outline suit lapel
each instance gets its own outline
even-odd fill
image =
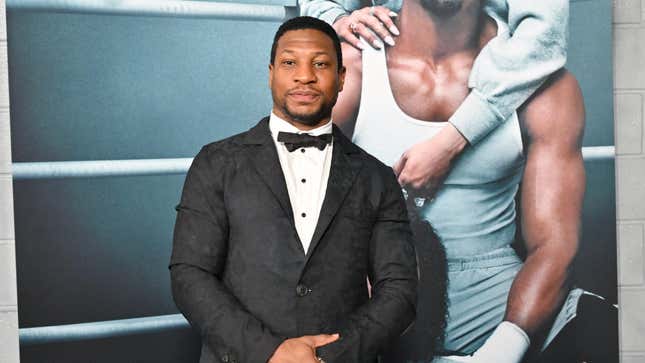
[[[297,233],[293,216],[293,212],[283,172],[279,160],[276,148],[271,136],[267,118],[263,119],[247,133],[245,144],[255,146],[247,148],[247,157],[252,160],[254,166],[264,182],[269,188],[278,201],[288,218],[293,228],[294,235],[299,249],[305,253]]]
[[[333,131],[333,148],[331,165],[327,188],[317,224],[308,250],[305,257],[305,266],[308,261],[344,201],[362,166],[363,162],[360,156],[360,149],[349,141],[334,124]],[[276,198],[287,216],[292,226],[294,238],[298,248],[305,253],[295,227],[293,212],[284,176],[273,140],[272,140],[268,123],[269,118],[265,117],[255,126],[247,132],[244,144],[251,145],[246,152],[258,173]]]
[[[333,130],[333,148],[331,165],[327,188],[317,224],[306,256],[305,263],[306,264],[343,202],[362,166],[362,160],[359,156],[359,149],[346,138],[338,128],[334,125]]]

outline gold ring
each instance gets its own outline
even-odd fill
[[[356,29],[358,25],[355,23],[353,22],[349,24],[349,27],[352,33],[356,33]]]
[[[374,6],[371,6],[369,11],[369,15],[374,16],[374,8],[375,10]]]

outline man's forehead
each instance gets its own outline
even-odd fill
[[[335,51],[332,40],[323,32],[313,29],[301,29],[285,32],[284,34],[278,41],[277,47],[280,52],[292,52],[305,51],[328,54]]]

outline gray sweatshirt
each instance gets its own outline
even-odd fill
[[[478,142],[512,115],[540,86],[551,75],[566,64],[569,0],[486,0],[484,5],[489,14],[493,14],[501,25],[497,36],[489,41],[476,58],[468,82],[470,93],[449,120],[472,145]],[[360,7],[361,0],[299,0],[300,14],[319,18],[331,24],[337,19]],[[376,2],[375,5],[383,5],[398,13],[404,0],[388,0],[384,2]]]

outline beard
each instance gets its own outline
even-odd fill
[[[289,105],[285,97],[281,101],[283,102],[275,102],[278,100],[274,97],[274,105],[278,107],[284,114],[294,121],[307,126],[314,126],[320,123],[323,119],[331,117],[333,106],[336,104],[337,96],[330,100],[323,100],[318,108],[312,111],[306,112],[300,112],[289,106]]]
[[[312,112],[306,113],[300,113],[290,109],[290,107],[285,103],[283,110],[285,114],[295,121],[304,125],[311,126],[317,125],[320,121],[326,118],[331,116],[332,108],[333,107],[329,107],[325,104],[321,105],[318,109]]]
[[[433,13],[439,16],[448,17],[453,15],[457,13],[461,8],[464,0],[421,0],[422,5],[427,9]]]

